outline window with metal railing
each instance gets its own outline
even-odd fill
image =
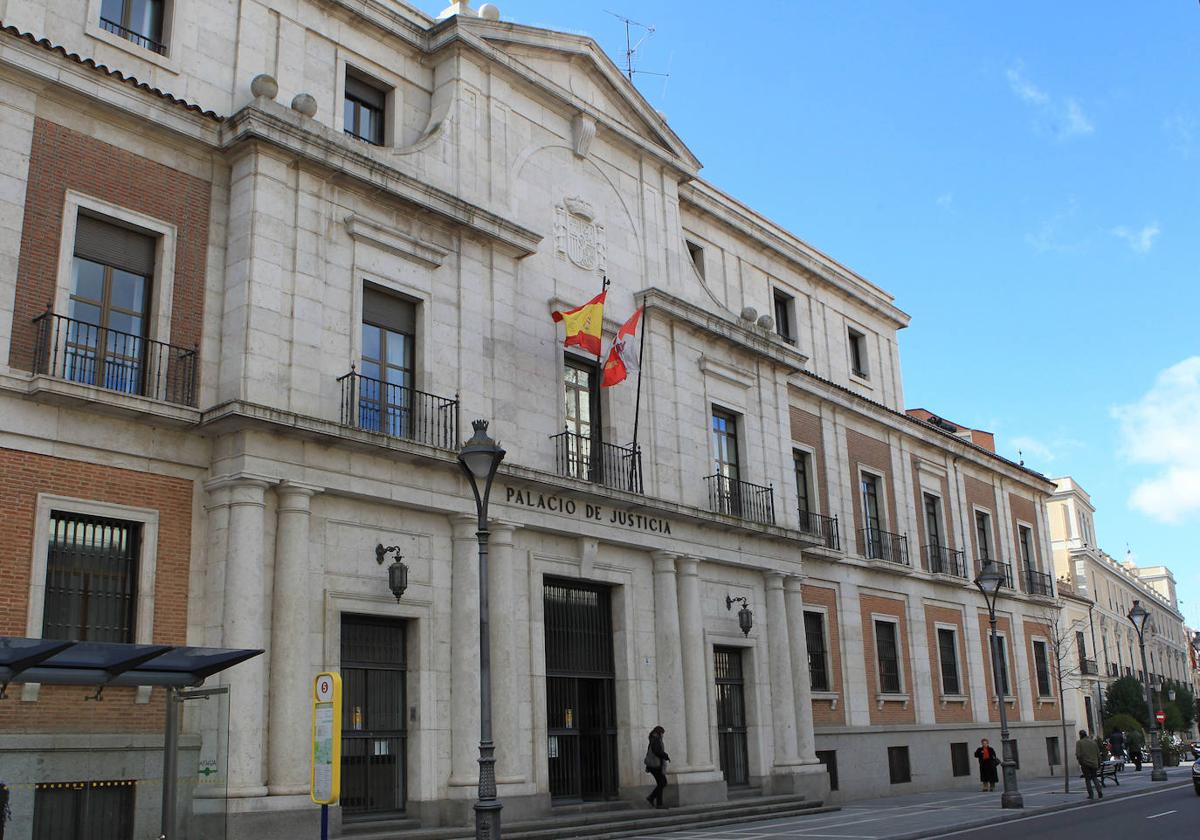
[[[135,637],[138,561],[140,550],[140,524],[80,514],[55,511],[51,514],[42,635],[46,639],[132,643]]]
[[[101,0],[99,23],[101,28],[146,49],[161,55],[165,55],[164,32],[166,0]]]
[[[86,837],[90,840],[133,840],[134,834],[135,780],[85,781],[37,783],[34,787],[32,840],[63,840]]]

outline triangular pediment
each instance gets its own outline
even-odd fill
[[[673,159],[680,168],[693,174],[700,169],[700,163],[661,117],[591,38],[510,24],[469,26],[474,40],[513,70],[569,104],[577,107],[625,134],[655,148],[661,154]]]

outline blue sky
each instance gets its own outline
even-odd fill
[[[891,292],[913,321],[900,335],[907,403],[995,433],[1000,451],[1050,475],[1072,474],[1093,496],[1099,542],[1116,557],[1131,546],[1140,563],[1170,565],[1192,626],[1200,626],[1200,347],[1196,325],[1200,302],[1200,5],[1192,0],[1129,2],[711,2],[707,0],[498,0],[503,20],[592,35],[617,61],[623,60],[624,26],[608,9],[657,27],[635,60],[635,67],[671,76],[638,76],[638,86],[704,164],[703,176]],[[421,7],[435,15],[444,4],[428,0]]]

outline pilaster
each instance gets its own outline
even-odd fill
[[[683,734],[685,725],[684,704],[684,677],[681,656],[681,645],[675,560],[677,555],[666,552],[657,551],[652,553],[654,568],[655,640],[658,699],[658,724],[664,727],[670,737],[677,737]]]
[[[474,788],[478,781],[478,746],[480,727],[479,696],[479,602],[477,518],[474,514],[455,514],[450,516],[453,533],[451,567],[451,680],[450,703],[451,737],[451,764],[450,787]]]
[[[709,693],[707,689],[706,648],[700,601],[700,586],[698,574],[698,558],[681,556],[676,562],[678,571],[677,586],[679,606],[679,617],[686,723],[687,767],[689,771],[708,771],[714,768],[710,750]]]
[[[790,637],[783,585],[783,576],[780,572],[769,571],[764,574],[766,601],[766,611],[770,690],[775,754],[773,763],[777,766],[790,766],[799,762],[797,731],[798,711],[794,680],[792,676],[793,661],[790,648]],[[811,722],[811,706],[809,713]]]
[[[790,669],[794,693],[796,745],[798,760],[804,764],[819,764],[816,757],[807,643],[802,588],[803,576],[793,575],[785,578],[783,582],[787,616],[788,644],[791,658]]]

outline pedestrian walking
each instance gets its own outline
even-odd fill
[[[1122,730],[1116,728],[1110,735],[1108,744],[1111,757],[1123,765],[1125,757],[1125,736]]]
[[[993,791],[998,780],[997,768],[1000,764],[1000,759],[995,750],[990,747],[988,739],[981,739],[981,746],[975,751],[974,755],[979,764],[979,773],[982,792]]]
[[[657,785],[645,800],[653,807],[663,809],[663,792],[668,783],[665,770],[670,758],[665,749],[663,739],[666,730],[661,726],[655,726],[649,734],[647,751],[644,759],[646,771],[652,775]]]
[[[1100,751],[1096,741],[1090,738],[1086,730],[1080,730],[1075,752],[1076,758],[1084,778],[1089,800],[1097,797],[1103,799],[1102,785],[1097,776],[1100,766]]]

